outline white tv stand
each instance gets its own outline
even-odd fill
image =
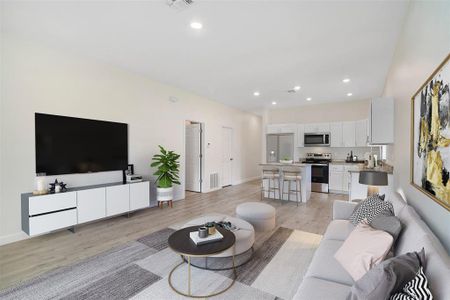
[[[70,228],[74,229],[75,225],[93,221],[117,215],[125,214],[137,210],[150,207],[150,186],[149,181],[143,181],[134,183],[113,183],[82,187],[70,188],[66,192],[49,194],[36,196],[31,193],[26,193],[21,195],[22,214],[22,230],[31,236],[47,233],[59,229]]]

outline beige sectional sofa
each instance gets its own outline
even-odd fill
[[[356,204],[343,201],[335,201],[333,208],[333,220],[329,225],[300,286],[294,298],[303,300],[318,299],[331,299],[335,300],[347,298],[354,282],[352,278],[340,264],[335,260],[334,255],[354,228],[348,219]],[[402,223],[402,231],[394,249],[396,255],[414,251],[420,251],[424,246],[426,254],[426,266],[425,270],[434,299],[450,299],[450,261],[448,253],[413,208],[405,203],[399,194],[395,193],[385,200],[393,203],[395,213]]]

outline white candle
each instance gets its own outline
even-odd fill
[[[37,191],[42,192],[45,190],[45,185],[44,178],[42,177],[37,177],[36,181],[36,185]]]

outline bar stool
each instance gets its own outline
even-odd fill
[[[300,170],[295,168],[291,168],[287,169],[283,169],[283,197],[286,193],[288,196],[288,201],[290,201],[290,195],[295,192],[297,205],[298,206],[299,200],[302,201],[301,184],[302,177],[301,176]],[[284,184],[287,180],[288,184],[288,187],[287,192],[284,192]],[[291,182],[295,182],[295,189],[291,189]],[[300,197],[297,196],[300,194]]]
[[[267,192],[268,194],[268,198],[270,198],[270,194],[272,191],[273,195],[273,198],[276,199],[276,193],[278,190],[278,196],[280,200],[281,198],[280,181],[280,172],[278,168],[263,168],[262,172],[261,189],[261,199],[262,201],[264,197],[264,193]],[[268,188],[264,190],[264,180],[268,180]],[[272,188],[271,184],[272,182],[273,186]]]

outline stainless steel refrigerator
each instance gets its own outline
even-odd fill
[[[294,134],[267,134],[266,137],[266,159],[268,163],[273,162],[278,162],[283,159],[293,160],[294,148]]]

